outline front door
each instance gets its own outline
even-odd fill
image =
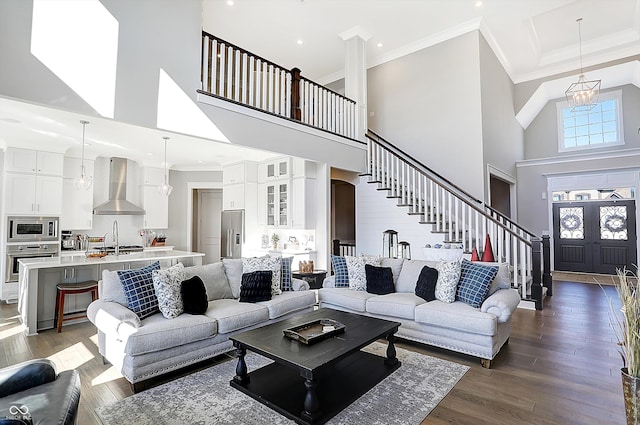
[[[553,204],[554,242],[554,256],[555,270],[609,274],[616,274],[616,268],[626,267],[631,270],[636,262],[636,231],[635,200],[606,200],[604,201],[585,201],[559,202]]]

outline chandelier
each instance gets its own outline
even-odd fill
[[[167,152],[167,141],[170,137],[163,137],[164,141],[164,159],[165,169],[164,180],[163,184],[158,186],[158,191],[163,195],[168,197],[174,188],[168,184],[168,175]]]
[[[601,80],[594,80],[590,81],[586,80],[583,70],[581,32],[581,24],[582,18],[578,18],[576,21],[578,24],[579,46],[580,58],[580,74],[577,82],[573,83],[565,92],[566,98],[571,108],[571,111],[588,111],[592,109],[596,106],[600,89]]]
[[[81,163],[80,176],[74,179],[73,183],[75,187],[79,190],[88,190],[92,186],[93,180],[92,176],[87,176],[84,164],[84,159],[85,137],[85,128],[89,121],[83,120],[79,121],[83,125],[82,140],[82,148]]]

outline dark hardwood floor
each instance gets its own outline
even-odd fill
[[[509,344],[502,349],[491,369],[483,369],[476,358],[400,341],[400,347],[468,365],[472,367],[455,387],[422,423],[433,425],[450,424],[465,425],[498,424],[572,425],[613,425],[625,423],[620,373],[621,362],[608,317],[609,305],[603,290],[595,284],[555,281],[554,296],[546,299],[545,311],[516,310],[513,319],[513,329]],[[60,335],[53,330],[42,332],[38,336],[25,337],[18,319],[16,305],[0,306],[0,368],[32,358],[51,357],[61,370],[75,368],[80,372],[82,387],[78,425],[100,424],[93,412],[95,407],[108,404],[132,394],[129,384],[108,365],[103,365],[97,349],[95,328],[89,322],[66,326]],[[605,287],[607,294],[616,298],[614,287]]]

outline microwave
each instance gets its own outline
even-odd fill
[[[58,217],[23,217],[9,216],[7,230],[7,242],[26,242],[49,241],[58,241]]]

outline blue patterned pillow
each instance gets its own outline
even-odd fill
[[[456,299],[470,305],[475,308],[479,308],[487,297],[491,283],[498,271],[499,267],[476,264],[465,259],[463,259],[461,266],[461,272],[456,294]]]
[[[292,272],[291,268],[293,257],[281,257],[281,286],[283,291],[292,291],[292,281],[291,283],[292,276]]]
[[[334,273],[335,277],[335,287],[349,287],[349,283],[348,270],[346,261],[345,257],[332,255],[331,259]]]
[[[141,320],[152,315],[159,311],[159,306],[153,283],[152,271],[156,270],[160,270],[160,263],[157,261],[150,265],[139,269],[117,271],[130,310],[137,314]]]

